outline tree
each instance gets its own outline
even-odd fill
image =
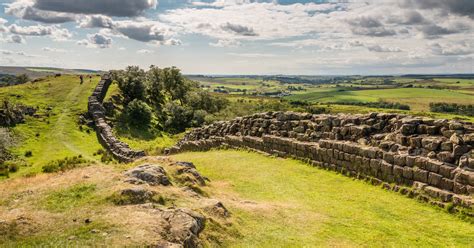
[[[166,100],[165,98],[166,98],[164,94],[164,83],[163,83],[161,75],[162,71],[161,69],[157,67],[152,65],[150,68],[146,73],[146,88],[145,92],[147,100],[157,111],[161,110],[162,106]]]
[[[17,84],[23,84],[29,82],[30,80],[29,76],[26,74],[21,74],[17,76],[16,77]]]
[[[172,101],[178,101],[183,106],[185,99],[186,93],[192,88],[193,84],[184,78],[181,73],[179,69],[175,67],[165,68],[161,70],[161,78],[165,90],[170,96]],[[193,85],[196,86],[198,85]]]
[[[124,98],[124,104],[126,105],[130,102],[136,99],[140,100],[144,100],[145,96],[145,87],[144,83],[146,79],[145,71],[141,69],[137,66],[128,66],[125,71],[120,71],[113,73],[113,77],[117,82],[120,90]]]
[[[136,99],[132,100],[127,106],[125,111],[126,117],[128,121],[132,126],[139,127],[147,127],[151,122],[153,116],[152,109],[144,102],[140,100]]]

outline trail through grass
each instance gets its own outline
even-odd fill
[[[86,80],[80,85],[77,76],[64,75],[60,77],[49,77],[40,82],[14,86],[12,87],[0,88],[0,99],[9,98],[15,102],[34,107],[39,107],[38,113],[40,118],[27,117],[26,123],[15,126],[12,131],[21,139],[17,146],[12,151],[27,161],[32,166],[21,168],[19,172],[11,175],[12,176],[24,175],[33,172],[33,173],[41,171],[41,167],[51,160],[61,159],[67,156],[76,156],[81,155],[87,159],[92,160],[96,160],[92,154],[102,147],[98,142],[94,130],[85,126],[80,131],[79,124],[79,115],[87,111],[87,100],[98,82],[99,77],[93,77],[92,81]],[[26,151],[32,151],[32,157],[24,157]]]
[[[241,233],[240,237],[229,238],[223,246],[242,247],[304,247],[327,246],[352,247],[356,246],[383,247],[470,247],[474,242],[474,226],[444,211],[380,188],[327,171],[311,167],[301,162],[289,159],[280,159],[268,157],[258,154],[232,150],[198,153],[186,153],[173,156],[176,160],[194,162],[200,172],[211,179],[210,187],[203,188],[221,201],[231,210],[236,228]]]

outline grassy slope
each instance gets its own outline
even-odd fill
[[[341,175],[311,167],[297,161],[271,158],[257,154],[240,151],[212,151],[204,153],[187,153],[174,156],[174,159],[194,162],[199,171],[211,179],[210,187],[204,188],[231,209],[236,227],[242,235],[238,238],[229,238],[224,245],[240,247],[248,247],[257,246],[261,247],[346,246],[381,246],[388,247],[455,246],[468,247],[474,243],[474,226],[440,210],[394,193],[388,192],[360,181],[351,180]]]
[[[67,156],[76,156],[80,154],[89,159],[94,160],[93,153],[102,147],[98,142],[94,131],[90,128],[89,133],[79,130],[78,119],[78,115],[87,111],[87,100],[98,82],[99,77],[94,77],[92,81],[86,80],[84,84],[80,86],[78,76],[63,76],[55,78],[50,76],[47,80],[38,83],[21,85],[10,87],[0,88],[0,99],[9,98],[13,101],[35,107],[41,107],[38,113],[43,116],[39,118],[28,117],[26,123],[18,125],[12,129],[14,132],[20,135],[21,139],[20,145],[14,149],[14,152],[22,158],[26,151],[32,151],[33,156],[29,158],[24,158],[33,166],[25,168],[21,168],[19,172],[11,175],[14,176],[23,175],[32,172],[38,172],[44,164],[51,160],[63,158]],[[47,106],[52,108],[50,118],[45,115]]]

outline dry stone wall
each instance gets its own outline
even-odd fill
[[[94,121],[97,135],[99,141],[102,145],[105,148],[117,159],[122,162],[130,162],[138,158],[145,156],[145,153],[142,151],[135,151],[131,149],[126,143],[120,141],[113,135],[112,128],[107,124],[105,116],[105,109],[102,103],[106,95],[108,89],[112,82],[110,76],[106,74],[107,75],[102,76],[101,80],[96,87],[92,94],[88,100],[88,112]]]
[[[439,120],[384,113],[374,113],[363,115],[317,115],[288,112],[268,112],[239,118],[225,122],[220,122],[188,132],[178,144],[166,151],[171,154],[184,151],[201,151],[224,145],[234,147],[245,147],[285,157],[290,156],[307,161],[316,166],[337,171],[352,176],[368,180],[375,184],[381,184],[385,187],[406,194],[411,194],[425,200],[441,205],[451,202],[458,206],[473,208],[474,180],[474,157],[472,149],[474,145],[474,127],[471,123],[443,120]]]

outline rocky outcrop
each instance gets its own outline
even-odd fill
[[[106,74],[102,78],[89,98],[88,103],[88,113],[92,118],[96,127],[96,131],[99,141],[102,145],[105,148],[118,160],[122,162],[129,162],[133,161],[138,158],[145,156],[145,153],[142,151],[135,151],[131,149],[126,143],[120,141],[113,135],[112,128],[107,124],[105,116],[105,109],[102,103],[106,95],[108,89],[112,82],[110,76]]]
[[[473,206],[474,182],[474,155],[472,149],[474,145],[474,126],[470,123],[422,118],[396,114],[374,113],[363,115],[317,115],[288,112],[268,112],[239,118],[225,122],[218,122],[209,126],[192,130],[174,147],[167,150],[170,154],[185,151],[202,151],[221,146],[245,147],[284,157],[291,156],[311,163],[316,166],[336,171],[380,184],[385,183],[384,187],[398,189],[402,186],[414,190],[414,194],[422,194],[441,204],[449,202],[469,208]]]
[[[167,186],[171,184],[171,183],[167,175],[165,170],[161,166],[157,165],[147,164],[143,164],[132,169],[126,172],[125,175],[128,176],[125,181],[129,183],[136,184],[147,184],[152,186],[161,185]]]

